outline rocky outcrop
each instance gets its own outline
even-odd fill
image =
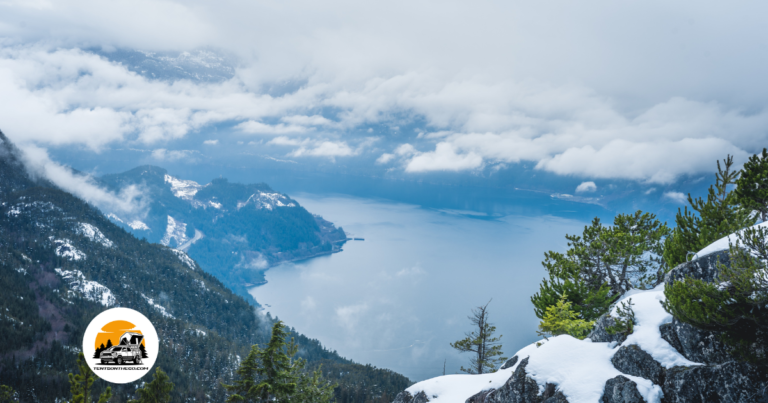
[[[664,383],[666,370],[649,354],[641,349],[637,345],[621,346],[611,359],[615,368],[623,373],[641,377],[651,380],[654,384],[661,385]]]
[[[513,366],[517,363],[518,359],[518,356],[516,355],[506,361],[500,368],[501,369],[505,369],[509,368]]]
[[[626,339],[626,334],[620,333],[612,334],[608,332],[607,328],[615,325],[617,320],[608,314],[604,314],[596,321],[593,330],[588,336],[593,342],[612,342],[623,343]]]
[[[713,253],[700,257],[695,260],[683,263],[677,266],[665,276],[665,283],[670,284],[675,281],[683,280],[686,276],[708,282],[713,282],[717,279],[718,271],[717,264],[730,265],[730,261],[729,252],[726,250]]]
[[[764,373],[759,369],[748,364],[736,362],[730,362],[725,364],[690,367],[675,367],[667,370],[666,380],[662,387],[666,403],[768,403],[768,385]]]
[[[482,391],[467,399],[465,403],[568,403],[566,397],[558,390],[555,385],[547,383],[544,387],[544,391],[540,394],[538,385],[535,380],[529,377],[526,371],[528,363],[528,358],[524,358],[520,363],[508,381],[501,388]]]
[[[637,389],[637,384],[633,381],[623,376],[620,375],[614,378],[609,379],[606,383],[602,399],[602,403],[645,403],[645,401],[642,397]]]
[[[413,397],[408,391],[403,391],[398,394],[393,402],[394,403],[426,403],[430,401],[423,391],[419,392]]]
[[[673,322],[661,326],[660,329],[662,338],[668,342],[685,357],[691,361],[708,364],[720,364],[737,359],[730,354],[731,349],[720,340],[718,333],[699,329],[689,324],[673,319]]]

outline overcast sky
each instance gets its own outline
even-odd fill
[[[157,161],[185,155],[173,142],[202,133],[207,135],[198,147],[213,147],[238,142],[266,147],[277,158],[341,160],[366,154],[373,166],[405,175],[431,171],[470,172],[487,169],[512,169],[523,161],[539,170],[591,180],[626,179],[642,183],[669,185],[683,176],[713,171],[715,160],[730,152],[739,162],[766,145],[768,121],[768,25],[763,21],[768,9],[766,2],[662,1],[437,1],[228,1],[87,1],[3,0],[0,5],[0,128],[14,141],[36,145],[39,156],[52,147],[80,144],[96,154],[109,147],[140,147],[151,150]],[[143,52],[172,67],[209,69],[217,78],[203,79],[153,75],[120,60],[123,51]]]

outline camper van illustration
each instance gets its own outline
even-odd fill
[[[101,352],[100,359],[102,364],[108,364],[113,363],[119,365],[123,365],[129,362],[136,364],[141,364],[144,352],[142,351],[141,344],[144,338],[143,334],[132,332],[125,332],[120,338],[119,344],[108,348]]]

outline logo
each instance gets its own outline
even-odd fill
[[[122,384],[132,382],[144,376],[153,366],[157,357],[159,345],[157,333],[150,321],[142,314],[134,310],[126,308],[114,308],[105,311],[95,317],[91,322],[85,332],[83,342],[83,353],[89,366],[97,376],[109,382]]]

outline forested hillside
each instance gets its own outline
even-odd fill
[[[165,370],[176,385],[172,393],[173,401],[223,401],[227,398],[221,382],[230,382],[236,369],[252,344],[264,344],[268,339],[273,318],[259,316],[251,305],[235,294],[181,251],[138,239],[113,223],[94,207],[46,182],[30,180],[16,157],[16,150],[0,132],[0,287],[0,383],[11,386],[20,393],[22,401],[50,402],[69,396],[68,372],[73,372],[85,328],[93,317],[109,307],[127,307],[143,312],[153,323],[162,342],[157,364]],[[292,331],[303,357],[309,361],[308,370],[323,364],[324,377],[340,383],[335,393],[339,401],[382,401],[409,384],[408,379],[391,371],[353,363],[324,348],[318,341],[309,339]],[[112,385],[113,403],[132,399],[136,384]],[[96,390],[105,388],[104,381],[94,383]]]
[[[248,288],[264,282],[264,270],[282,262],[340,251],[346,236],[342,229],[304,209],[298,202],[283,194],[277,193],[264,183],[250,184],[231,183],[223,178],[218,178],[205,185],[171,176],[165,169],[153,166],[141,166],[124,173],[105,175],[99,181],[108,189],[117,192],[128,186],[139,186],[148,204],[146,214],[140,217],[121,217],[110,212],[104,211],[114,223],[141,238],[185,251],[200,264],[203,269],[222,281],[225,285],[250,302],[255,302],[248,292]]]

